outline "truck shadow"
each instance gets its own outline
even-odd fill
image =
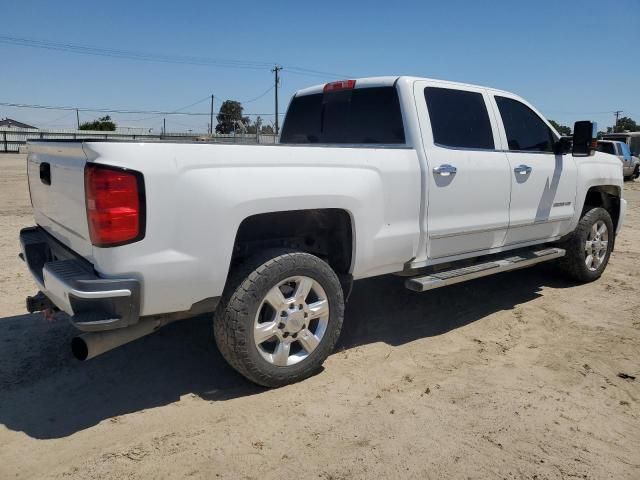
[[[64,317],[48,324],[38,314],[0,318],[0,424],[38,439],[47,439],[64,437],[117,416],[176,402],[181,396],[194,394],[208,401],[221,401],[243,396],[261,394],[265,390],[247,382],[224,362],[213,341],[209,318],[203,317],[173,324],[157,333],[85,363],[79,363],[70,356],[69,341],[75,333]],[[404,289],[402,278],[389,276],[356,282],[346,313],[344,328],[338,350],[380,341],[395,346],[421,338],[438,335],[479,320],[494,312],[509,309],[538,297],[542,286],[569,287],[570,283],[558,278],[550,267],[540,266],[528,270],[488,278],[421,294]]]

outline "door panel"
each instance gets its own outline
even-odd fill
[[[453,87],[437,82],[420,81],[415,83],[414,91],[428,168],[427,175],[427,192],[426,225],[428,239],[427,246],[427,256],[433,259],[473,252],[485,251],[503,245],[509,222],[510,178],[510,166],[505,153],[491,148],[463,148],[441,144],[436,141],[456,144],[456,132],[441,133],[448,119],[435,118],[449,113],[436,109],[430,99],[432,118],[425,98],[425,88],[429,87],[426,95],[434,95],[434,90],[462,91],[477,94],[468,98],[463,95],[456,102],[470,102],[470,107],[479,111],[486,106],[487,97],[482,89],[470,87]],[[477,145],[484,145],[488,142],[477,138],[477,118],[465,118],[463,113],[462,124],[456,122],[456,128],[460,128],[460,143],[475,137]],[[496,145],[498,141],[495,119],[488,108],[486,117],[482,116],[484,124],[480,126],[484,136],[492,137],[491,145]],[[455,110],[452,99],[445,98],[446,104]],[[465,127],[465,120],[470,124]]]
[[[571,221],[575,210],[576,180],[576,166],[572,155],[558,155],[538,153],[507,152],[511,168],[512,193],[510,207],[510,226],[504,244],[511,244],[548,238],[564,234]],[[522,165],[530,166],[531,170],[528,174],[519,173],[518,167]]]
[[[511,193],[508,231],[505,240],[506,245],[547,239],[565,234],[573,218],[575,207],[577,172],[574,158],[569,154],[561,155],[553,153],[554,144],[557,139],[549,126],[535,110],[520,99],[508,96],[493,96],[492,105],[500,122],[500,129],[510,166]]]
[[[430,164],[429,181],[428,232],[431,258],[436,258],[498,247],[503,244],[509,220],[509,177],[508,162],[503,152],[489,152],[454,150],[438,147],[434,147],[427,152]],[[453,165],[457,170],[455,174],[444,176],[438,174],[433,170],[441,165]]]

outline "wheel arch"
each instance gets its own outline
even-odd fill
[[[243,219],[236,232],[230,265],[233,267],[260,250],[280,247],[291,248],[318,256],[328,263],[342,281],[351,282],[355,258],[355,223],[352,213],[342,208],[322,208],[318,209],[285,210],[255,214]]]
[[[608,211],[612,219],[614,227],[614,231],[617,230],[618,224],[620,220],[620,211],[621,207],[620,203],[621,195],[621,187],[614,185],[599,185],[590,187],[586,193],[580,216],[582,216],[588,209],[596,207],[601,207]]]

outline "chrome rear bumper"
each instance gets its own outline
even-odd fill
[[[89,262],[64,246],[39,227],[24,228],[20,233],[21,254],[40,290],[59,308],[71,316],[72,323],[81,331],[101,331],[127,327],[138,322],[140,306],[140,284],[138,280],[130,278],[102,278],[95,271]]]

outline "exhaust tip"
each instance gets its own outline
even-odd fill
[[[84,339],[80,337],[73,337],[71,344],[72,353],[77,360],[84,361],[88,358],[88,346]]]

